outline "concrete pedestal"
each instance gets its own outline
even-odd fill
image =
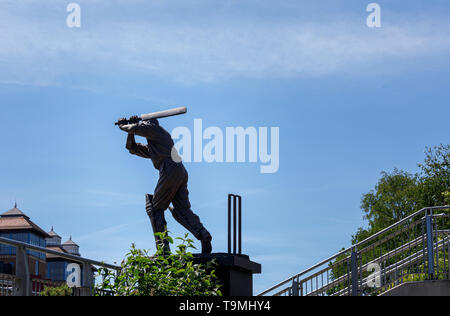
[[[221,289],[222,294],[227,297],[232,296],[253,296],[253,274],[261,274],[261,265],[251,261],[247,255],[242,255],[223,253],[215,253],[206,255],[198,254],[194,255],[194,262],[205,264],[214,259],[218,266],[216,269],[216,276],[220,279],[223,286]]]
[[[401,284],[395,287],[380,296],[444,296],[450,296],[450,280],[426,280],[428,281],[423,281],[409,282]]]

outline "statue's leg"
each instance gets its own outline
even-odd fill
[[[146,207],[152,226],[154,233],[163,232],[167,230],[167,224],[164,217],[164,213],[172,201],[179,187],[183,180],[183,174],[181,168],[174,168],[169,162],[164,162],[160,172],[160,176],[153,195],[146,195],[153,198],[147,199]],[[164,247],[165,251],[170,251],[169,243],[165,240]],[[159,244],[160,240],[159,238],[155,236],[156,243]],[[150,200],[151,203],[147,202]]]
[[[186,178],[185,183],[182,184],[178,190],[172,202],[174,207],[171,211],[174,219],[178,222],[194,235],[194,237],[201,241],[202,245],[202,253],[212,253],[212,247],[211,242],[212,238],[210,234],[201,222],[199,217],[191,211],[191,205],[189,199],[189,194],[187,186],[187,172],[184,170],[186,174]]]
[[[163,210],[158,210],[153,207],[153,195],[146,194],[146,211],[149,217],[152,227],[154,234],[159,233],[164,233],[167,229],[167,224],[165,219]],[[160,237],[154,236],[155,238],[156,248],[159,245],[163,246],[165,252],[170,252],[170,248],[169,244],[167,240],[165,240],[163,245],[161,245],[162,242]]]

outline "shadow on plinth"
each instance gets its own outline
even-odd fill
[[[261,274],[261,265],[250,260],[248,255],[223,253],[214,253],[210,254],[194,254],[194,263],[199,264],[199,263],[204,264],[213,260],[217,263],[216,274],[222,284],[221,291],[223,295],[227,297],[232,296],[253,296],[253,274]]]

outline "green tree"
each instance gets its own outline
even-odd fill
[[[450,156],[450,145],[440,145],[432,148],[426,148],[424,162],[418,164],[420,172],[413,174],[396,169],[392,172],[382,172],[381,176],[373,190],[363,195],[361,199],[361,208],[368,223],[367,228],[360,227],[352,239],[352,243],[355,244],[362,241],[420,209],[431,206],[450,205],[450,170],[449,166]],[[382,235],[365,244],[365,248],[370,250],[361,254],[360,261],[361,266],[375,260],[380,254],[386,254],[397,246],[417,238],[416,232],[422,232],[421,222],[416,219],[409,224],[414,226],[412,235],[402,231],[400,227],[395,228],[389,232],[390,236]],[[332,280],[337,280],[348,273],[349,254],[344,254],[330,264]],[[384,264],[388,266],[405,258],[412,252],[420,251],[421,244],[410,246],[409,251],[401,251],[390,255],[384,259]],[[417,274],[417,271],[423,271],[424,266],[420,265],[413,276],[408,275],[409,271],[403,271],[408,278],[426,278],[425,274]],[[450,225],[447,216],[436,220],[440,227],[447,229]],[[344,288],[348,284],[340,283],[328,291],[329,296]],[[440,253],[439,260],[446,257],[444,253]],[[370,294],[372,290],[368,290],[366,294]],[[445,262],[439,263],[440,267]]]
[[[420,181],[420,207],[445,205],[448,201],[448,195],[446,195],[450,188],[450,145],[442,145],[432,148],[427,148],[425,161],[418,166],[421,168]]]
[[[444,198],[445,202],[446,205],[450,205],[450,191],[447,191],[443,193]]]
[[[395,169],[392,173],[384,172],[381,173],[381,177],[373,190],[363,195],[361,201],[361,208],[364,214],[364,219],[368,221],[368,228],[360,228],[352,238],[352,242],[356,243],[391,225],[405,217],[422,208],[432,206],[444,205],[450,202],[449,194],[450,188],[450,145],[440,145],[432,148],[426,148],[424,162],[418,164],[420,172],[416,174],[412,174],[407,172]]]
[[[353,244],[361,241],[373,234],[393,224],[416,210],[419,204],[418,197],[420,190],[418,177],[409,173],[395,169],[392,173],[382,172],[381,177],[374,189],[368,193],[363,195],[361,201],[361,208],[364,214],[364,219],[368,221],[368,228],[359,228],[357,233],[352,238]]]

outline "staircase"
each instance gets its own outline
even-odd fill
[[[446,280],[450,282],[450,206],[424,208],[366,239],[340,252],[262,292],[257,296],[361,296],[392,295],[399,292],[400,285],[414,282],[416,289],[419,284],[430,285],[429,281]]]

